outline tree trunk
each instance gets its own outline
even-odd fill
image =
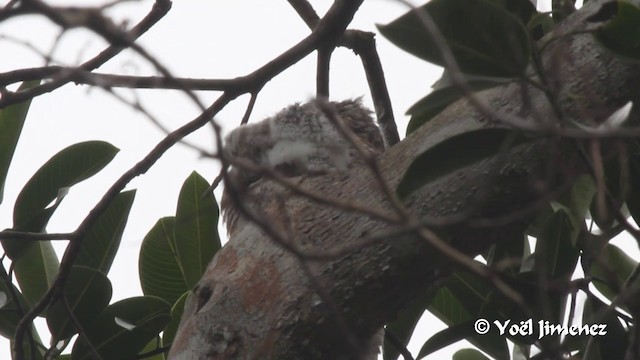
[[[257,225],[247,225],[219,251],[187,303],[181,325],[171,351],[171,359],[353,359],[370,337],[413,299],[435,289],[439,280],[451,269],[453,262],[406,224],[393,224],[368,215],[321,204],[300,196],[288,196],[286,200],[264,194],[258,201],[270,222],[287,217],[284,227],[290,245],[316,255],[326,250],[333,251],[360,239],[383,234],[383,241],[372,242],[346,255],[313,260],[294,255],[262,232]],[[444,221],[459,215],[461,222],[426,226],[455,248],[472,256],[499,241],[522,241],[522,232],[537,204],[549,201],[550,194],[587,170],[571,140],[548,138],[516,147],[508,154],[461,169],[424,187],[404,202],[412,216]],[[599,108],[613,110],[630,100],[637,103],[640,99],[640,67],[617,59],[600,47],[589,33],[562,37],[547,48],[543,56],[547,71],[557,85],[557,101],[565,117],[579,121]],[[457,102],[380,157],[379,163],[386,180],[393,190],[414,158],[426,149],[453,135],[484,127],[506,126],[479,112],[466,100]],[[358,167],[348,173],[302,179],[300,186],[331,198],[348,199],[397,217],[370,168]],[[512,83],[505,86],[484,91],[476,95],[494,110],[536,121],[556,122],[556,117],[545,94],[534,88]],[[592,1],[566,20],[552,36],[596,26],[584,20],[597,11],[603,1]],[[267,180],[254,193],[267,194],[282,193],[281,186]],[[493,226],[479,227],[474,219],[492,219]],[[600,103],[578,101],[583,95]],[[631,116],[638,119],[637,105]]]

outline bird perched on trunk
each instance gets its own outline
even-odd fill
[[[334,124],[335,120],[342,122],[347,130],[354,135],[360,149],[376,154],[383,152],[385,148],[385,143],[379,128],[372,119],[372,112],[363,106],[360,99],[353,99],[340,102],[333,102],[326,104],[327,109],[334,111],[334,117],[327,116],[316,101],[292,105],[282,110],[273,116],[256,123],[241,126],[232,131],[226,138],[224,149],[225,155],[229,160],[245,160],[254,165],[254,171],[231,165],[221,203],[222,214],[230,237],[242,226],[236,200],[242,196],[232,196],[231,192],[241,195],[250,190],[254,184],[262,179],[261,169],[271,169],[286,177],[311,176],[321,176],[331,172],[347,170],[351,165],[365,161],[350,139]]]

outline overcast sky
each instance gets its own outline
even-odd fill
[[[165,134],[138,112],[102,90],[85,86],[67,85],[62,88],[34,100],[8,176],[4,200],[0,207],[0,228],[10,228],[13,204],[20,189],[38,168],[56,152],[76,142],[91,140],[105,140],[121,149],[115,159],[98,175],[72,188],[50,223],[48,232],[66,232],[74,230],[114,180],[146,155]],[[170,13],[140,39],[140,44],[170,70],[174,76],[200,78],[231,78],[248,74],[295,44],[310,32],[286,1],[244,0],[226,0],[208,1],[176,0]],[[126,189],[137,188],[137,194],[122,241],[121,247],[109,275],[114,287],[113,301],[141,294],[137,274],[139,246],[143,237],[160,217],[174,215],[179,186],[194,169],[211,181],[220,169],[216,161],[201,157],[192,149],[179,144],[166,153],[149,172],[131,182]],[[402,138],[406,127],[405,110],[430,90],[430,86],[440,75],[440,70],[396,48],[379,35],[378,48]],[[9,38],[28,42],[47,54],[60,30],[44,18],[31,16],[0,22],[0,72],[43,65],[43,58],[26,46],[12,43]],[[269,82],[259,95],[251,120],[255,121],[269,116],[289,104],[309,100],[315,92],[315,56],[311,55]],[[198,109],[179,91],[116,89],[118,94],[128,99],[138,99],[166,127],[174,129],[198,116]],[[364,96],[364,102],[372,107],[367,84],[359,60],[349,49],[338,49],[332,61],[331,96],[333,100]],[[105,45],[104,41],[85,30],[77,29],[65,33],[53,55],[54,62],[66,65],[76,65],[98,53]],[[366,0],[349,28],[375,31],[375,24],[386,24],[406,11],[402,5],[390,0]],[[137,75],[157,75],[148,63],[131,52],[125,51],[101,68],[100,72]],[[152,1],[130,1],[108,11],[116,19],[134,24],[149,11]],[[249,97],[243,96],[231,103],[216,119],[226,132],[238,125]],[[204,128],[186,139],[208,151],[214,148],[211,128]],[[56,5],[76,4],[84,6],[102,1],[48,1]],[[414,355],[427,337],[425,332],[409,345]],[[206,105],[210,104],[220,93],[200,92],[199,96]],[[8,358],[8,340],[0,338],[0,359]],[[311,1],[319,13],[324,12],[331,1]],[[428,332],[432,334],[442,327],[430,317]],[[431,357],[449,356],[453,351],[450,347]]]

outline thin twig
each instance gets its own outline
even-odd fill
[[[252,92],[250,98],[249,102],[248,102],[246,110],[241,121],[241,125],[247,124],[254,107],[259,92],[257,90],[256,92]]]
[[[384,72],[377,52],[373,33],[356,30],[347,30],[338,41],[336,45],[345,47],[353,50],[361,59],[368,83],[378,121],[383,131],[384,137],[388,146],[392,146],[399,142],[399,136],[393,113],[393,110],[385,79]],[[307,25],[312,31],[317,25],[319,18],[312,6],[305,0],[287,0]],[[323,95],[322,89],[318,82],[318,95]]]
[[[3,94],[3,96],[0,100],[0,109],[15,103],[24,101],[54,90],[68,83],[71,80],[66,76],[66,72],[62,72],[58,76],[54,76],[51,81],[45,83],[19,92]],[[127,38],[133,41],[139,37],[147,31],[168,13],[171,7],[171,0],[156,0],[150,12],[135,26],[127,33]],[[99,67],[118,54],[125,48],[120,45],[112,44],[93,58],[78,67],[85,71],[91,71]],[[2,17],[10,17],[9,12],[3,11]]]
[[[409,219],[410,216],[407,210],[384,177],[375,156],[363,147],[361,141],[353,131],[345,125],[344,121],[340,118],[335,108],[325,101],[318,99],[315,104],[348,141],[350,145],[354,147],[373,174],[387,200],[391,203],[397,214],[403,219]]]
[[[5,86],[16,82],[51,78],[56,75],[65,74],[68,81],[73,83],[105,87],[114,87],[144,89],[166,89],[181,90],[184,88],[191,90],[214,91],[223,91],[232,89],[238,83],[232,79],[199,79],[174,77],[173,79],[169,79],[163,76],[142,76],[120,75],[97,73],[77,67],[61,66],[53,66],[49,66],[15,70],[0,74],[0,86]]]
[[[289,3],[303,20],[308,27],[312,30],[316,27],[318,22],[320,21],[320,18],[315,11],[310,3],[306,0],[287,0]]]

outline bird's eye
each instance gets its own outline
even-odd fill
[[[285,162],[287,163],[282,163],[278,164],[275,166],[275,170],[287,177],[291,177],[298,176],[298,168],[294,163],[290,162]]]
[[[258,173],[248,173],[246,176],[247,181],[248,183],[252,183],[258,181],[262,176]]]

